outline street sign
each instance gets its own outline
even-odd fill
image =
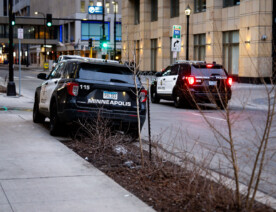
[[[173,25],[173,38],[176,38],[181,39],[181,26],[179,25]]]
[[[91,14],[103,14],[103,7],[101,6],[89,6],[88,9],[88,13]]]
[[[181,26],[179,25],[173,25],[173,33],[171,47],[171,51],[176,52],[180,52],[181,50]]]
[[[44,68],[45,70],[49,69],[49,63],[45,62],[44,64]]]
[[[24,39],[24,32],[23,28],[18,28],[18,39]]]

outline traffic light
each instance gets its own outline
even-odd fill
[[[107,42],[105,37],[103,37],[100,42],[101,44],[101,48],[107,48],[108,46]]]
[[[52,25],[52,14],[47,14],[46,17],[46,25],[49,27],[53,26]]]
[[[11,25],[14,26],[15,24],[15,14],[13,12],[11,19]]]
[[[89,46],[90,48],[93,47],[93,39],[91,38],[89,38]]]

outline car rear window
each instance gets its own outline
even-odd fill
[[[79,66],[78,78],[83,79],[87,79],[105,81],[130,83],[134,83],[133,72],[126,67],[107,65],[105,65],[91,64],[84,63]]]
[[[223,68],[219,67],[211,68],[206,68],[206,66],[202,68],[200,67],[198,67],[192,66],[191,71],[191,75],[196,76],[205,76],[210,77],[212,75],[226,76],[226,74]]]

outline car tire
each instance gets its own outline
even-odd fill
[[[151,102],[154,103],[159,103],[160,102],[160,98],[158,96],[155,88],[153,88],[151,94]]]
[[[57,106],[55,102],[54,101],[51,105],[50,110],[50,134],[53,136],[59,135],[60,133],[61,126],[61,122],[59,120],[57,112]]]
[[[174,106],[177,108],[179,108],[183,107],[184,103],[183,105],[184,102],[183,99],[179,94],[175,93],[173,97],[174,102]]]
[[[228,105],[228,101],[226,100],[218,100],[216,103],[217,107],[223,110],[226,109],[227,109]]]
[[[45,120],[45,116],[40,113],[39,110],[39,105],[37,97],[35,97],[35,100],[33,108],[33,122],[36,123],[43,123]]]

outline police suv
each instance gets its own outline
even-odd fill
[[[197,102],[204,103],[213,103],[222,109],[226,108],[231,97],[232,91],[231,93],[232,78],[228,76],[226,71],[221,65],[214,63],[207,63],[203,61],[177,61],[176,63],[169,66],[156,78],[151,86],[151,101],[154,103],[159,103],[160,99],[173,100],[175,107],[190,106],[194,106]]]
[[[48,76],[44,73],[38,74],[38,78],[45,80],[36,90],[35,95],[33,111],[33,121],[36,123],[44,122],[47,116],[50,120],[50,135],[57,135],[65,124],[84,119],[92,119],[99,116],[111,120],[114,125],[122,127],[121,129],[135,137],[138,137],[138,120],[137,115],[136,92],[133,72],[127,67],[118,63],[113,61],[84,59],[73,59],[59,62],[53,71]],[[146,109],[147,91],[143,88],[138,78],[137,83],[139,94],[141,129],[144,123],[146,114]]]

